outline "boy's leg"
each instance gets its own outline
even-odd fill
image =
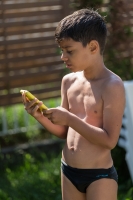
[[[88,187],[86,192],[87,198],[87,200],[117,200],[117,192],[118,186],[115,180],[111,179],[101,179],[96,181],[95,181],[88,186],[90,187]]]
[[[84,193],[82,193],[79,191],[77,189],[65,175],[61,172],[61,176],[62,192],[62,200],[86,200],[86,194]]]

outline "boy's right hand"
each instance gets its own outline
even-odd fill
[[[44,103],[40,101],[41,102],[37,103],[38,101],[38,99],[36,98],[30,101],[28,99],[25,94],[25,93],[22,94],[22,98],[24,106],[24,107],[28,114],[29,113],[31,115],[35,118],[37,118],[41,116],[42,114],[43,116],[43,112],[41,112],[39,107]]]

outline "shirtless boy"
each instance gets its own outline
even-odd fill
[[[96,11],[87,9],[82,9],[66,17],[59,23],[55,33],[55,37],[58,44],[62,51],[61,59],[72,72],[63,77],[61,87],[61,106],[56,108],[52,108],[43,113],[39,112],[39,106],[42,102],[40,104],[36,105],[37,98],[30,102],[27,101],[23,93],[23,100],[26,110],[47,129],[53,134],[60,138],[66,139],[66,142],[62,152],[61,168],[62,198],[64,200],[117,200],[117,190],[118,186],[117,181],[117,173],[113,165],[113,161],[111,155],[111,150],[116,146],[119,136],[125,104],[125,96],[123,82],[119,77],[108,69],[105,67],[103,59],[103,53],[106,41],[107,31],[104,20]]]

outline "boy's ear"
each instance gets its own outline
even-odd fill
[[[91,52],[92,53],[96,53],[99,49],[99,45],[97,41],[96,40],[92,40],[89,44],[89,48]]]

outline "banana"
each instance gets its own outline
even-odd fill
[[[30,101],[36,98],[35,96],[28,91],[26,90],[20,90],[21,95],[22,94],[25,93],[25,95]],[[43,110],[47,110],[48,109],[43,103],[40,107],[41,112]],[[37,103],[41,102],[39,101],[38,99]]]

